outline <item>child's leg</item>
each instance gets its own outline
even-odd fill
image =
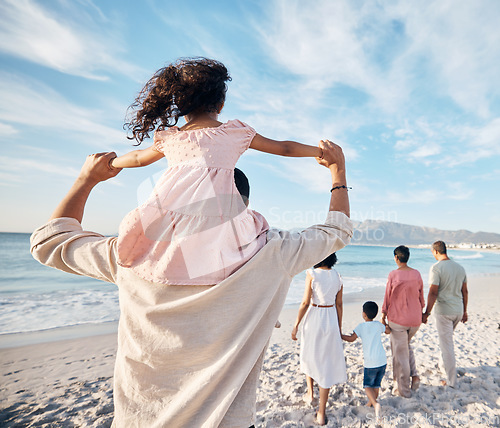
[[[378,401],[379,389],[381,388],[374,388],[375,390],[375,394],[377,402],[376,403],[374,406],[374,407],[376,418],[379,418],[381,414],[381,406],[379,402]]]
[[[319,387],[320,395],[319,407],[317,415],[317,422],[321,425],[327,424],[326,423],[326,405],[328,400],[329,392],[330,388],[326,389]]]
[[[369,400],[370,405],[375,406],[376,403],[377,405],[377,400],[378,396],[379,388],[364,387],[365,391]]]
[[[374,408],[376,417],[379,418],[381,411],[381,406],[378,402],[377,400],[379,393],[379,388],[377,388],[365,387],[365,390],[368,397],[370,403],[373,407]]]

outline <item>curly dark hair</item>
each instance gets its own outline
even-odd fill
[[[231,80],[228,70],[221,62],[201,57],[194,58],[182,58],[156,72],[143,88],[129,109],[133,111],[131,120],[125,123],[124,128],[131,132],[133,136],[127,136],[128,139],[136,139],[139,145],[145,138],[149,138],[149,133],[156,128],[160,130],[176,125],[180,117],[193,112],[218,112],[223,106],[227,89],[226,82]]]

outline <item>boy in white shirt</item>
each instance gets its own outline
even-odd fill
[[[363,304],[363,311],[362,316],[365,321],[357,326],[351,335],[346,335],[342,334],[342,339],[349,342],[354,342],[359,336],[362,341],[364,361],[364,376],[363,385],[369,401],[368,406],[373,406],[377,419],[380,415],[381,407],[377,400],[382,379],[385,373],[387,362],[386,354],[381,339],[381,333],[389,334],[390,330],[389,326],[385,326],[380,321],[373,321],[378,312],[378,305],[372,301],[368,301]]]

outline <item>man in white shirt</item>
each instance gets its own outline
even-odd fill
[[[32,234],[31,249],[33,256],[43,264],[68,272],[112,282],[118,286],[121,313],[118,331],[118,343],[114,379],[114,427],[147,426],[204,427],[248,427],[255,422],[257,384],[267,343],[282,307],[293,276],[347,245],[352,235],[352,224],[350,220],[344,157],[340,147],[326,140],[319,143],[324,155],[318,162],[330,170],[333,183],[328,215],[324,224],[312,226],[299,233],[271,230],[267,234],[267,242],[259,252],[234,274],[215,286],[195,286],[155,284],[135,276],[131,270],[118,265],[116,261],[116,238],[82,230],[81,223],[85,205],[91,191],[98,183],[116,175],[120,170],[109,170],[108,163],[115,153],[89,155],[73,186],[54,212],[50,221]]]

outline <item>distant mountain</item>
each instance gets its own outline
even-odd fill
[[[362,222],[354,221],[354,233],[352,243],[356,244],[375,245],[420,245],[425,244],[429,245],[437,240],[441,240],[448,244],[470,243],[477,244],[485,243],[490,244],[500,244],[500,234],[484,232],[473,232],[465,230],[450,231],[433,228],[416,226],[384,221],[370,220],[366,220]]]

